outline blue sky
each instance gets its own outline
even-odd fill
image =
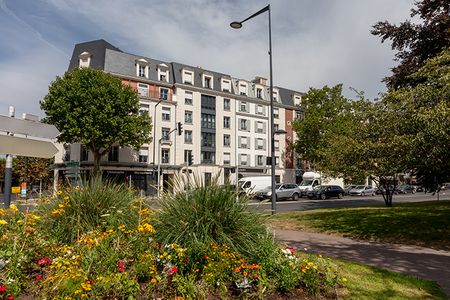
[[[252,79],[256,76],[268,77],[268,25],[266,13],[246,22],[240,31],[229,28],[230,21],[243,19],[266,6],[268,2],[257,0],[168,0],[164,1],[142,0],[0,0],[0,115],[7,115],[9,105],[15,105],[17,118],[25,112],[45,116],[39,107],[39,102],[45,95],[51,82],[66,71],[75,44],[96,39],[104,39],[126,52],[150,57],[170,62],[174,61],[229,74],[239,78]],[[349,87],[365,92],[368,98],[375,98],[386,89],[381,79],[390,74],[390,68],[394,66],[394,54],[388,43],[381,44],[380,39],[370,34],[371,27],[375,22],[383,20],[398,23],[408,18],[414,0],[271,0],[274,84],[280,86],[304,92],[313,87],[343,83],[345,94],[350,97],[355,96]]]

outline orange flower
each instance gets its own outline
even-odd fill
[[[241,272],[241,268],[236,268],[233,270],[237,273],[240,273]]]
[[[243,272],[244,277],[246,277],[248,274],[248,272],[246,271]]]

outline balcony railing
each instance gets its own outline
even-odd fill
[[[161,93],[158,91],[151,91],[143,89],[138,89],[138,93],[140,97],[157,99],[161,99],[165,101],[172,101],[172,95],[169,89],[169,93],[165,94],[166,93]]]

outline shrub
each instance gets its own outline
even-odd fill
[[[194,182],[187,192],[182,191],[175,193],[163,193],[160,202],[161,210],[156,213],[155,227],[158,239],[164,243],[177,243],[184,247],[195,248],[202,252],[208,247],[210,243],[225,244],[235,250],[238,254],[248,258],[253,258],[258,255],[260,243],[269,235],[260,214],[247,210],[248,197],[242,195],[238,196],[235,189],[231,185],[219,186],[216,177],[208,187],[196,176]],[[173,184],[175,189],[180,191],[180,186],[189,185],[185,177],[178,177]]]
[[[136,227],[139,220],[139,216],[136,211],[136,203],[133,202],[134,196],[133,191],[127,189],[122,185],[117,185],[107,181],[102,182],[101,179],[95,178],[84,184],[84,188],[74,187],[70,187],[65,191],[58,191],[56,197],[53,197],[47,204],[40,206],[39,213],[44,217],[41,223],[49,232],[49,235],[61,242],[70,243],[81,237],[85,233],[95,230],[100,227],[106,228],[111,227],[116,227],[123,225],[130,227]]]

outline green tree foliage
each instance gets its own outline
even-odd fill
[[[450,180],[450,156],[449,152],[450,136],[450,47],[435,57],[426,61],[424,66],[410,76],[412,80],[420,83],[413,87],[406,87],[396,90],[390,90],[385,96],[383,100],[394,112],[399,122],[397,132],[398,136],[404,140],[405,144],[406,168],[415,172],[423,185],[430,189],[435,190],[439,189],[439,184]]]
[[[406,86],[413,86],[420,82],[420,78],[411,77],[410,75],[418,70],[424,63],[428,59],[435,56],[446,48],[450,47],[450,2],[447,0],[422,0],[415,2],[415,8],[411,9],[411,17],[416,17],[420,18],[420,22],[416,24],[408,20],[398,25],[394,25],[386,21],[376,23],[373,27],[372,34],[380,36],[383,42],[389,39],[392,43],[392,49],[397,51],[396,58],[400,63],[392,69],[393,73],[390,77],[385,78],[388,87],[395,89]]]
[[[342,94],[342,85],[338,85],[333,87],[326,86],[321,89],[311,88],[302,98],[302,108],[306,113],[304,119],[293,122],[293,127],[297,134],[298,138],[294,146],[301,159],[309,161],[313,168],[322,169],[326,168],[328,162],[325,158],[327,149],[333,141],[335,135],[348,131],[348,121],[345,115],[346,109],[348,102]]]
[[[94,173],[99,174],[99,165],[101,157],[108,153],[112,145],[117,143],[121,146],[127,146],[137,149],[145,142],[149,140],[152,126],[149,115],[139,115],[139,100],[135,91],[129,86],[123,85],[119,79],[111,75],[101,71],[88,68],[77,68],[61,77],[57,77],[50,87],[49,92],[39,104],[47,116],[45,121],[56,126],[61,133],[58,139],[60,142],[73,143],[77,142],[85,144],[94,156]]]

